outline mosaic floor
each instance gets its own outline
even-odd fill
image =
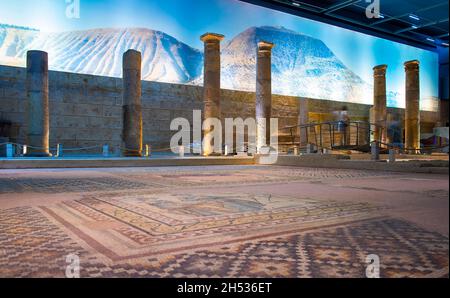
[[[377,193],[377,183],[412,183],[404,191],[397,189],[389,200],[402,200],[404,195],[423,197],[427,189],[411,187],[426,178],[390,173],[363,171],[267,167],[219,167],[82,170],[0,171],[0,277],[64,277],[68,265],[66,257],[72,253],[80,257],[80,277],[365,277],[367,255],[376,254],[380,259],[382,277],[448,277],[448,234],[433,231],[400,216],[395,216],[396,206],[356,195],[360,192]],[[424,198],[437,201],[448,208],[448,188],[440,184],[441,189],[436,189]],[[315,193],[326,193],[330,187],[336,190],[336,196],[330,198]],[[358,179],[363,183],[360,189],[351,184]]]

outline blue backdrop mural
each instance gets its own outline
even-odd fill
[[[273,91],[277,94],[372,104],[372,66],[388,63],[388,105],[392,107],[404,107],[404,76],[403,61],[418,59],[421,63],[421,108],[433,111],[438,93],[438,57],[435,53],[325,24],[271,10],[234,0],[197,0],[193,1],[173,0],[80,0],[79,16],[76,9],[77,0],[18,0],[14,1],[0,0],[0,64],[24,67],[26,51],[31,49],[48,51],[50,59],[50,69],[54,70],[120,77],[123,52],[129,49],[141,50],[143,57],[143,79],[155,81],[202,85],[203,48],[199,36],[206,32],[222,33],[227,37],[222,46],[222,88],[251,91],[255,90],[255,74],[256,44],[260,39],[276,43],[273,53]]]

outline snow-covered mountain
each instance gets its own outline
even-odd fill
[[[199,76],[202,70],[203,53],[162,32],[146,29],[134,28],[132,29],[98,29],[58,33],[34,33],[33,38],[29,37],[29,31],[17,32],[6,31],[6,43],[0,41],[0,64],[4,58],[24,62],[27,50],[42,50],[49,53],[49,68],[54,70],[117,77],[122,77],[122,54],[129,49],[134,49],[142,52],[142,78],[145,80],[176,83],[185,83]],[[11,39],[18,42],[10,42]]]
[[[273,93],[278,94],[354,102],[361,103],[370,101],[372,97],[372,86],[366,83],[343,64],[322,41],[281,27],[252,27],[235,37],[229,44],[224,46],[222,57],[222,88],[255,91],[256,61],[256,50],[258,41],[267,41],[275,44],[272,54],[272,83]]]
[[[0,64],[4,64],[14,66],[24,66],[24,59],[17,57],[17,53],[21,52],[36,39],[39,35],[39,31],[34,29],[23,27],[14,26],[10,25],[0,24]]]
[[[122,54],[130,48],[142,52],[143,62],[142,76],[144,80],[202,85],[203,53],[162,32],[142,28],[124,29],[97,29],[58,33],[44,33],[31,29],[4,25],[0,25],[0,64],[25,66],[26,50],[46,50],[49,54],[49,67],[53,70],[117,77],[122,77]],[[223,44],[222,57],[222,87],[227,89],[255,91],[256,61],[256,52],[257,42],[262,40],[275,43],[272,60],[273,72],[273,93],[278,94],[361,103],[372,102],[372,86],[364,81],[344,65],[322,41],[281,27],[252,27],[238,35],[227,44]],[[394,102],[395,98],[390,97],[390,102]]]

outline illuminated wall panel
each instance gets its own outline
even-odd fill
[[[277,44],[273,50],[273,92],[277,94],[359,103],[372,104],[372,67],[381,64],[389,65],[387,73],[388,107],[404,107],[404,75],[403,62],[416,59],[421,62],[421,107],[425,110],[435,110],[438,93],[438,57],[436,53],[378,38],[318,22],[301,18],[234,0],[197,0],[193,1],[171,0],[102,0],[80,0],[79,12],[76,1],[68,5],[65,0],[0,0],[0,65],[25,66],[26,51],[30,49],[48,51],[50,59],[50,69],[55,70],[117,77],[121,77],[122,54],[129,49],[142,51],[143,63],[143,80],[202,85],[203,48],[199,36],[206,32],[222,33],[227,37],[223,44],[222,61],[222,88],[255,91],[256,44],[260,39]]]

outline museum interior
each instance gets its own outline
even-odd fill
[[[70,0],[0,1],[0,278],[325,278],[449,278],[449,69],[449,2],[441,0],[372,0],[162,0]]]

